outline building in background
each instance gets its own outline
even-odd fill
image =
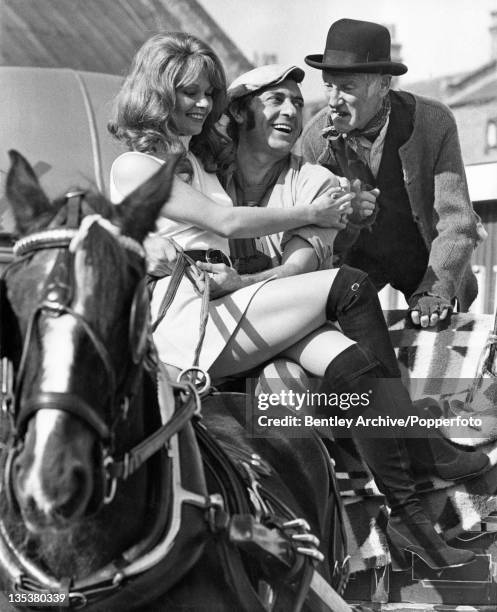
[[[228,81],[257,65],[277,61],[275,55],[260,53],[250,62],[227,35],[196,0],[70,0],[1,0],[0,5],[0,65],[15,66],[65,67],[76,70],[125,75],[135,52],[148,37],[159,31],[188,31],[209,43],[217,52],[226,68]],[[480,284],[480,294],[474,306],[475,312],[493,312],[497,301],[497,11],[492,11],[489,29],[492,43],[491,56],[486,64],[471,71],[409,84],[405,89],[442,100],[452,108],[458,124],[464,160],[466,165],[471,198],[489,233],[489,239],[476,250],[474,261]],[[396,36],[395,25],[387,24],[392,34],[392,57],[401,62],[402,46]],[[385,308],[403,306],[395,292],[386,292],[382,298]],[[306,104],[305,117],[306,121],[324,105],[322,101]]]
[[[489,234],[488,238],[476,251],[473,260],[480,288],[479,295],[472,308],[476,312],[494,313],[497,303],[497,11],[492,11],[490,15],[489,33],[491,38],[491,55],[487,63],[471,71],[409,84],[406,89],[415,93],[439,99],[448,105],[454,113],[458,127],[463,157],[465,163],[471,199]]]
[[[98,176],[104,171],[95,160],[101,158],[97,134],[103,139],[107,136],[102,98],[117,90],[119,79],[100,78],[93,72],[122,76],[127,73],[133,56],[146,39],[159,31],[177,31],[190,32],[210,44],[220,57],[227,71],[228,81],[252,68],[252,64],[196,0],[0,0],[0,64],[7,72],[2,72],[4,90],[0,103],[4,110],[2,118],[18,136],[21,128],[31,144],[42,131],[40,124],[51,126],[55,123],[63,133],[63,123],[71,122],[77,142],[71,158],[78,159],[86,157],[91,168],[98,166]],[[39,83],[25,83],[25,76],[15,80],[15,70],[6,67],[67,68],[75,73],[47,76],[46,89],[55,88],[50,94],[57,96],[58,79],[62,79],[64,86],[63,114],[58,122],[46,114],[60,112],[57,105],[44,104],[41,100],[32,100],[32,106],[44,110],[21,121],[17,120],[25,99],[38,90]],[[10,246],[12,221],[9,217],[6,199],[0,193],[0,266],[11,258]],[[6,136],[8,129],[0,135],[0,187],[3,183],[4,169],[9,166],[6,153],[16,140]],[[35,158],[30,160],[42,181],[51,167]],[[61,146],[56,134],[52,133],[49,140],[41,144],[48,149],[56,145]],[[58,163],[61,174],[65,168],[64,163]],[[81,163],[81,171],[85,171],[86,165]],[[12,87],[12,77],[17,87]],[[87,176],[94,176],[90,169]],[[28,147],[23,152],[32,150]]]
[[[127,72],[133,55],[145,40],[159,31],[182,31],[192,33],[211,45],[220,57],[227,71],[229,80],[252,68],[252,64],[196,0],[81,0],[77,2],[73,0],[1,0],[0,5],[0,65],[21,66],[62,67],[78,70],[123,75]]]

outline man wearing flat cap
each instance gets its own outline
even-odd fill
[[[217,174],[235,206],[291,207],[308,204],[320,197],[333,198],[337,203],[336,228],[308,226],[270,236],[252,239],[230,239],[230,254],[234,267],[218,264],[201,263],[200,267],[212,274],[210,286],[211,296],[217,297],[265,279],[288,276],[332,267],[333,243],[338,231],[346,227],[346,217],[352,210],[349,202],[354,198],[364,210],[374,211],[377,191],[361,193],[355,197],[341,188],[339,178],[319,165],[309,163],[290,153],[302,131],[303,119],[303,99],[299,84],[304,77],[304,70],[294,65],[271,64],[256,68],[239,76],[228,88],[228,124],[225,128],[232,140],[232,163]],[[169,273],[176,257],[175,250],[164,238],[155,236],[147,244],[148,270],[155,275]]]
[[[390,90],[391,77],[403,74],[408,70],[404,64],[392,61],[390,55],[390,35],[386,27],[373,23],[342,18],[329,28],[324,54],[306,56],[308,66],[321,70],[328,98],[328,107],[320,111],[305,127],[302,139],[302,154],[307,161],[319,164],[352,181],[359,179],[363,188],[376,186],[380,191],[375,212],[367,217],[351,216],[347,227],[337,238],[336,249],[341,251],[341,262],[367,271],[378,290],[389,284],[402,292],[408,302],[412,321],[424,327],[433,326],[449,315],[456,301],[459,311],[466,311],[477,296],[477,284],[470,262],[473,250],[485,236],[485,231],[473,209],[469,196],[455,120],[450,110],[440,102],[406,92]]]
[[[336,229],[308,226],[262,238],[230,240],[230,254],[237,272],[227,267],[222,274],[219,265],[207,270],[215,273],[212,282],[213,293],[232,291],[242,286],[270,278],[288,276],[331,267],[334,240],[338,230],[346,227],[345,218],[351,210],[349,203],[353,195],[343,192],[338,178],[319,165],[307,163],[290,153],[302,131],[304,102],[299,85],[305,75],[301,68],[291,65],[272,64],[259,67],[239,76],[228,88],[228,119],[227,132],[233,142],[233,164],[219,179],[236,206],[289,207],[308,204],[327,193],[343,208],[343,219],[337,217]],[[362,205],[374,209],[376,192],[359,194]]]

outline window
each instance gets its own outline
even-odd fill
[[[487,121],[486,141],[486,151],[493,150],[497,150],[497,118],[491,119]]]

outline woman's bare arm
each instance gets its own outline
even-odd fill
[[[332,189],[318,198],[310,205],[293,207],[289,209],[249,207],[231,207],[219,205],[192,187],[176,177],[170,198],[164,205],[163,214],[174,221],[188,223],[214,232],[224,237],[250,237],[267,235],[311,224],[327,227],[334,227],[339,221],[341,212],[338,208],[354,196],[347,194],[336,200],[331,196],[340,189]],[[160,162],[148,156],[138,154],[121,156],[114,164],[112,172],[115,186],[122,195],[126,196],[154,174],[160,168]]]

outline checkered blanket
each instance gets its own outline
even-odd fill
[[[493,330],[494,320],[491,315],[475,315],[464,313],[453,316],[449,324],[440,330],[431,329],[421,330],[406,326],[404,311],[388,311],[386,315],[393,345],[396,349],[403,374],[403,378],[413,400],[425,400],[434,397],[439,405],[434,416],[445,417],[461,416],[462,422],[472,416],[481,420],[479,427],[461,425],[440,427],[446,437],[456,443],[465,446],[481,446],[497,438],[497,357],[493,355],[497,339]]]
[[[403,379],[419,409],[432,417],[479,417],[483,424],[478,427],[460,426],[439,428],[445,436],[460,445],[481,447],[492,455],[497,454],[497,400],[494,393],[497,386],[493,364],[483,367],[489,356],[494,323],[492,315],[457,314],[453,316],[449,324],[439,330],[413,328],[406,324],[404,311],[390,311],[385,314],[401,367]],[[351,440],[341,439],[334,442],[331,452],[336,462],[336,471],[345,507],[352,572],[384,565],[389,562],[389,554],[384,533],[388,515],[388,510],[371,474],[359,456]],[[497,511],[497,465],[481,476],[456,484],[444,481],[436,477],[420,480],[417,485],[424,508],[438,530],[450,538],[454,538],[479,524],[484,518]],[[268,366],[259,378],[260,390],[274,392],[278,376],[291,382],[288,386],[296,391],[304,391],[313,381],[299,379],[299,368],[282,360]]]

